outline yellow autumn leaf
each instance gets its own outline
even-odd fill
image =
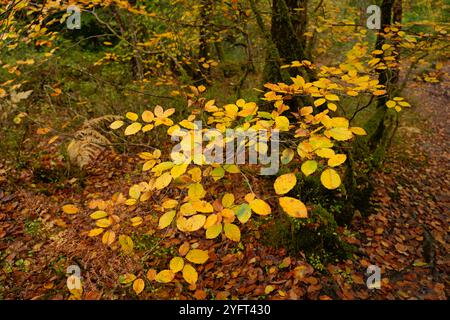
[[[183,277],[187,283],[193,285],[197,282],[198,278],[198,274],[194,267],[189,264],[186,264],[183,269],[182,273]]]
[[[110,128],[114,130],[121,128],[124,124],[124,121],[118,120],[110,124]]]
[[[121,248],[124,253],[128,254],[132,253],[134,248],[134,244],[131,238],[127,235],[119,235],[119,242],[121,246]]]
[[[204,213],[209,213],[214,211],[214,209],[212,205],[209,202],[202,200],[191,201],[193,209],[199,212]]]
[[[153,121],[154,120],[154,116],[153,112],[147,110],[143,112],[141,118],[142,116],[143,121],[147,123],[149,123]],[[134,119],[133,121],[135,121]]]
[[[174,180],[175,179],[179,177],[185,173],[188,167],[188,164],[178,164],[180,165],[175,165],[171,170],[171,174]]]
[[[347,157],[345,154],[336,154],[328,160],[328,165],[331,167],[335,167],[340,165],[346,161]]]
[[[330,158],[334,156],[335,154],[334,150],[330,148],[323,148],[313,151],[319,156],[323,158]]]
[[[224,232],[226,237],[233,241],[238,242],[239,242],[241,237],[241,233],[239,227],[233,224],[227,223],[228,224],[224,224]]]
[[[108,230],[103,234],[102,241],[103,244],[110,245],[114,242],[115,238],[115,232],[111,230]]]
[[[169,266],[170,270],[174,273],[176,273],[182,270],[184,266],[184,262],[183,258],[179,257],[176,257],[172,258],[169,264]]]
[[[70,204],[68,205],[64,205],[62,208],[63,212],[67,214],[74,214],[78,213],[79,209],[74,205]]]
[[[336,111],[337,109],[337,105],[333,103],[328,103],[327,105],[328,109],[332,111]]]
[[[135,205],[137,202],[137,200],[135,199],[127,199],[125,202],[126,205],[131,206]]]
[[[126,274],[119,276],[119,281],[120,283],[125,285],[133,282],[136,278],[137,277],[133,274],[130,273]]]
[[[145,283],[143,279],[139,278],[133,282],[133,289],[138,296],[142,291],[143,291],[145,287]]]
[[[225,193],[222,199],[222,205],[226,208],[230,208],[234,203],[235,198],[233,194],[229,193]]]
[[[314,104],[317,108],[318,107],[322,105],[326,102],[326,99],[322,98],[315,100]]]
[[[104,219],[100,219],[96,221],[96,224],[98,227],[105,228],[109,227],[112,223],[113,222],[109,219],[103,218]]]
[[[349,126],[349,120],[343,117],[332,117],[330,123],[331,127],[337,127],[348,128]]]
[[[389,100],[386,104],[387,107],[390,108],[394,108],[396,106],[396,102],[391,100]]]
[[[150,161],[146,161],[143,166],[142,171],[144,171],[144,172],[149,170],[153,168],[156,163],[156,160],[148,160]]]
[[[295,155],[295,152],[291,149],[285,149],[282,153],[281,160],[282,164],[287,164],[291,162]]]
[[[109,215],[104,211],[96,211],[90,215],[91,218],[95,220],[107,217]]]
[[[138,119],[138,115],[136,113],[132,112],[127,112],[126,114],[126,118],[132,121],[136,121]]]
[[[294,188],[297,182],[297,179],[294,173],[290,173],[279,176],[274,183],[274,187],[276,194],[280,195],[288,193],[288,192]]]
[[[367,135],[367,133],[364,128],[358,127],[351,127],[350,130],[351,130],[353,134],[358,135]]]
[[[134,122],[125,129],[125,133],[123,133],[127,136],[129,135],[133,135],[140,131],[142,127],[142,124],[137,122]]]
[[[271,285],[268,285],[266,286],[264,291],[266,295],[269,294],[275,290],[275,287]]]
[[[148,124],[142,127],[142,132],[145,132],[143,133],[150,131],[154,128],[154,125],[152,124]]]
[[[271,209],[269,205],[264,201],[260,199],[253,199],[249,204],[253,212],[254,212],[259,215],[268,215],[271,213]]]
[[[89,237],[93,237],[98,235],[102,233],[105,229],[101,228],[96,228],[91,230],[90,230],[88,234]]]
[[[222,230],[222,224],[219,223],[219,224],[214,225],[207,228],[206,231],[206,239],[213,239],[217,237],[221,234]]]
[[[316,161],[312,160],[308,160],[303,163],[301,167],[301,170],[305,176],[308,176],[314,173],[317,169],[318,165]]]
[[[133,185],[129,190],[129,196],[133,199],[139,199],[141,192],[141,187],[138,185]]]
[[[206,193],[203,187],[200,183],[196,183],[189,186],[188,191],[188,195],[191,200],[199,200],[205,196],[206,194]]]
[[[336,140],[341,141],[346,141],[352,138],[353,137],[352,130],[351,132],[348,128],[340,127],[336,127],[329,130],[329,132],[330,136]]]
[[[308,217],[307,212],[306,205],[305,207],[304,203],[297,199],[289,197],[283,197],[279,198],[279,203],[283,210],[290,216],[296,218],[306,218]]]
[[[171,182],[172,181],[172,177],[170,173],[168,172],[166,172],[156,179],[155,184],[155,188],[159,190],[163,189],[168,186]]]
[[[136,216],[138,217],[134,217],[130,219],[131,222],[133,227],[136,227],[143,223],[143,219],[144,218]]]
[[[337,95],[333,94],[328,94],[330,95],[326,95],[325,98],[326,100],[331,101],[339,101],[339,97]]]
[[[328,189],[332,190],[337,188],[339,187],[341,183],[341,179],[338,173],[333,169],[327,169],[321,173],[321,181],[324,186]]]
[[[174,279],[175,275],[171,270],[162,270],[156,275],[155,279],[157,282],[164,283],[168,283],[172,281]]]
[[[216,214],[212,214],[208,216],[204,225],[203,228],[207,229],[212,226],[216,224],[219,218],[220,217]]]
[[[279,116],[275,118],[276,128],[280,130],[281,131],[289,131],[289,120],[287,117],[283,116]]]
[[[160,218],[159,221],[158,229],[163,229],[170,225],[174,218],[176,214],[176,212],[177,211],[173,210],[163,214]]]
[[[191,216],[197,213],[196,208],[195,210],[192,204],[193,203],[188,202],[181,205],[180,210],[183,216]]]
[[[166,209],[171,209],[175,208],[178,204],[178,201],[174,199],[169,199],[165,200],[162,204],[162,207]]]
[[[189,218],[181,217],[177,219],[177,227],[180,231],[185,232],[193,232],[198,230],[202,228],[204,225],[206,221],[206,217],[207,216],[198,214]]]
[[[185,258],[189,261],[196,264],[204,264],[209,258],[208,251],[204,250],[196,249],[191,249],[187,254]]]

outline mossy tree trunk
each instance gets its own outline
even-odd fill
[[[353,161],[347,161],[347,173],[345,177],[344,182],[346,193],[350,195],[349,202],[345,209],[345,224],[349,224],[353,216],[353,212],[357,207],[363,215],[367,204],[370,199],[370,194],[373,189],[370,179],[370,171],[379,167],[383,162],[387,148],[388,148],[398,123],[398,116],[397,112],[386,107],[386,103],[389,99],[398,95],[398,85],[399,71],[397,67],[380,70],[378,78],[380,83],[386,87],[387,95],[379,97],[376,102],[376,109],[372,117],[366,122],[365,126],[368,136],[364,138],[359,138],[357,143],[349,156]],[[382,28],[377,37],[375,48],[380,51],[386,42],[386,34],[384,29],[396,23],[401,23],[402,17],[402,0],[383,0],[381,7],[382,14],[381,19]],[[356,171],[355,163],[358,163],[366,168],[364,173],[361,169]]]
[[[208,59],[209,55],[209,43],[211,26],[211,22],[213,10],[213,0],[200,0],[200,11],[199,16],[200,16],[199,39],[199,48],[198,57],[199,67],[199,71],[196,76],[196,80],[200,83],[206,84],[210,71],[210,68],[204,68],[203,65]]]
[[[272,41],[277,49],[280,59],[281,64],[289,64],[293,61],[309,60],[307,53],[307,43],[305,33],[307,28],[308,18],[308,0],[273,0],[272,5],[271,28],[270,32]],[[265,79],[266,82],[276,82],[280,79],[276,79],[270,74],[266,74]],[[290,76],[296,76],[298,73],[298,69],[290,69]],[[308,72],[302,70],[303,75],[307,80],[309,77]],[[272,62],[266,60],[266,64]]]

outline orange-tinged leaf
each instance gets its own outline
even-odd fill
[[[336,154],[328,160],[328,165],[331,167],[335,167],[340,165],[346,161],[347,157],[345,154]]]
[[[271,209],[269,205],[264,201],[260,199],[253,199],[249,204],[253,212],[254,212],[259,215],[267,215],[271,213]]]
[[[274,183],[274,187],[276,194],[281,195],[288,193],[288,192],[294,188],[297,182],[297,179],[294,173],[290,173],[279,176]]]
[[[285,212],[290,216],[296,218],[306,218],[308,217],[307,212],[306,205],[305,207],[304,203],[297,199],[289,197],[280,197],[279,200],[280,205]]]
[[[181,217],[178,218],[176,222],[177,223],[177,227],[180,231],[187,232],[193,232],[198,230],[202,228],[204,225],[206,221],[206,217],[207,216],[198,214],[189,218]]]
[[[198,274],[194,267],[189,264],[186,264],[183,269],[182,273],[185,280],[187,282],[192,285],[195,285],[198,279]]]
[[[153,112],[147,110],[142,113],[142,118],[144,122],[149,123],[153,121],[154,120],[154,116]]]
[[[326,102],[326,99],[322,98],[315,100],[314,104],[317,108],[318,107],[322,105]]]
[[[136,113],[132,112],[127,112],[126,114],[126,118],[132,121],[136,121],[138,119],[138,115]]]
[[[197,249],[193,249],[189,251],[185,258],[189,261],[196,264],[204,264],[209,258],[208,251],[204,250]]]
[[[75,205],[71,204],[67,204],[69,205],[64,205],[62,208],[63,212],[67,214],[74,214],[78,213],[79,210]]]
[[[110,245],[114,242],[115,238],[115,232],[111,230],[108,230],[103,234],[102,241],[103,244]]]
[[[98,227],[105,228],[109,227],[112,223],[111,219],[103,218],[104,219],[100,219],[96,221],[96,224]]]
[[[142,291],[143,291],[145,287],[145,283],[143,279],[139,278],[133,282],[133,289],[138,296]]]
[[[146,275],[148,280],[151,281],[155,280],[157,273],[158,272],[154,269],[150,269],[147,271],[147,275]]]
[[[172,281],[174,279],[175,275],[171,270],[162,270],[156,275],[155,279],[157,282],[164,283],[168,283]]]
[[[186,241],[186,242],[183,243],[179,248],[178,253],[179,251],[180,256],[184,256],[189,252],[190,248],[190,243]]]
[[[356,135],[367,135],[367,133],[363,128],[357,127],[351,127],[350,130]]]

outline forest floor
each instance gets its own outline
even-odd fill
[[[449,170],[449,80],[435,84],[411,82],[406,95],[414,108],[402,111],[398,130],[383,168],[374,175],[375,189],[371,202],[375,212],[367,218],[356,217],[348,230],[341,229],[342,237],[359,249],[354,259],[326,265],[322,270],[315,270],[302,255],[288,257],[285,250],[275,249],[258,241],[259,232],[252,230],[243,235],[243,246],[229,245],[219,241],[211,245],[211,239],[173,237],[171,232],[156,231],[157,219],[140,209],[132,213],[143,217],[144,223],[138,227],[140,236],[132,231],[136,254],[130,256],[108,248],[97,238],[88,238],[85,233],[92,228],[89,206],[93,199],[108,199],[117,191],[126,192],[132,180],[138,176],[137,163],[123,155],[105,153],[90,169],[82,185],[74,177],[56,181],[40,178],[37,171],[29,169],[10,169],[0,163],[0,208],[0,299],[66,299],[70,295],[66,285],[66,268],[70,265],[80,265],[85,299],[277,299],[447,299],[449,295],[448,215],[450,211]],[[183,280],[161,285],[146,279],[146,289],[137,297],[130,286],[120,285],[118,276],[130,272],[145,279],[148,269],[163,269],[182,243],[199,242],[200,248],[209,249],[210,261],[199,269],[200,278],[195,287],[188,287]],[[51,156],[59,151],[56,145],[42,141],[38,147],[48,149],[42,159],[42,167],[64,167],[61,159]],[[381,267],[381,288],[369,290],[366,285],[366,269],[370,264]],[[62,213],[61,206],[72,202],[82,209],[78,213],[70,216]],[[13,187],[6,175],[18,176]],[[123,212],[123,216],[130,217],[131,212]]]

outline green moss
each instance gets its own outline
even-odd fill
[[[314,210],[311,211],[307,219],[294,219],[284,215],[276,219],[266,233],[264,239],[270,244],[287,249],[290,254],[295,255],[303,252],[316,266],[319,271],[327,262],[334,262],[337,260],[350,258],[353,247],[349,244],[341,240],[337,232],[337,226],[333,213],[318,205]]]

